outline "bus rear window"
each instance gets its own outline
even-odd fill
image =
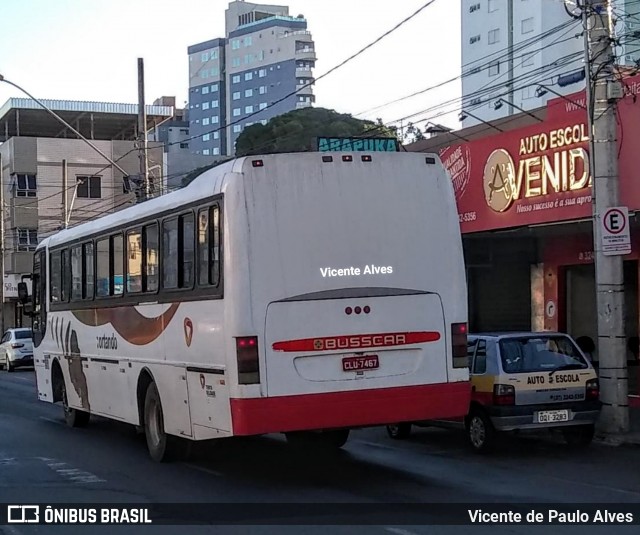
[[[587,362],[570,339],[563,336],[537,336],[535,337],[523,337],[502,339],[499,343],[502,366],[505,373],[526,373],[567,369],[583,369],[588,368]]]

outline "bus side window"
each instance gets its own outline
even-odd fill
[[[178,287],[178,259],[179,255],[178,246],[178,218],[163,221],[162,225],[163,229],[162,270],[163,288],[168,289],[174,289]]]
[[[148,292],[155,292],[158,290],[159,276],[159,267],[158,262],[159,256],[158,225],[154,223],[143,228],[143,247],[144,251],[143,260],[144,264],[143,273],[143,291]]]
[[[53,303],[58,303],[61,299],[61,286],[62,282],[61,263],[61,255],[60,251],[55,251],[50,254],[50,301]]]
[[[97,267],[97,279],[96,295],[100,297],[110,296],[110,242],[109,238],[96,240],[96,251],[97,259],[96,263]]]
[[[126,279],[127,293],[138,293],[142,291],[142,238],[140,229],[136,229],[127,232],[127,238],[126,242],[127,252],[126,256],[127,260]]]
[[[113,279],[112,283],[113,291],[113,295],[122,295],[124,290],[124,256],[123,237],[121,234],[112,235],[112,253]]]
[[[205,286],[210,284],[209,275],[209,245],[210,241],[209,220],[209,209],[201,209],[198,214],[198,285]]]
[[[83,281],[84,277],[83,270],[82,245],[72,247],[71,252],[71,301],[83,300]]]
[[[94,295],[94,247],[93,242],[88,242],[83,245],[84,272],[83,291],[83,299],[93,299]]]
[[[192,213],[183,215],[179,217],[181,230],[180,243],[180,275],[179,286],[182,288],[192,288],[194,282],[195,260],[194,233],[194,217]]]
[[[214,206],[210,208],[211,230],[212,237],[211,250],[210,279],[210,284],[217,286],[219,285],[220,277],[220,230],[219,217],[220,211],[218,206]]]
[[[468,366],[470,370],[472,369],[473,365],[473,359],[476,347],[477,347],[478,341],[479,340],[469,340],[467,343],[467,348]]]

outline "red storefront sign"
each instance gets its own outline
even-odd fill
[[[537,124],[449,147],[440,151],[440,157],[451,175],[455,190],[462,232],[473,232],[585,218],[592,216],[591,180],[588,149],[588,132],[583,92],[549,101],[546,120]],[[640,186],[634,176],[637,158],[634,145],[640,137],[640,103],[634,103],[635,96],[640,90],[640,77],[626,79],[627,96],[618,103],[618,138],[620,146],[619,166],[621,185],[621,204],[640,209]]]

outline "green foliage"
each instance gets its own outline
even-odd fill
[[[317,151],[316,137],[356,137],[360,136],[379,137],[396,137],[396,131],[384,125],[380,119],[376,122],[356,119],[349,114],[341,114],[333,110],[322,108],[304,108],[283,114],[272,119],[265,125],[258,123],[244,129],[238,138],[236,144],[236,156],[242,156],[275,153]]]

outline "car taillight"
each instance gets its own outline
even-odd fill
[[[258,339],[255,337],[236,337],[236,347],[238,370],[238,378],[239,384],[256,384],[260,382],[259,371]]]
[[[592,379],[586,382],[586,400],[599,400],[599,384],[598,379]]]
[[[453,365],[454,368],[461,368],[468,367],[469,363],[467,352],[467,323],[453,323],[451,326],[451,330]]]
[[[11,346],[13,348],[20,348],[24,347],[24,344],[22,343],[12,343]]]
[[[495,383],[493,391],[493,405],[515,405],[515,390],[512,385],[496,384]]]

